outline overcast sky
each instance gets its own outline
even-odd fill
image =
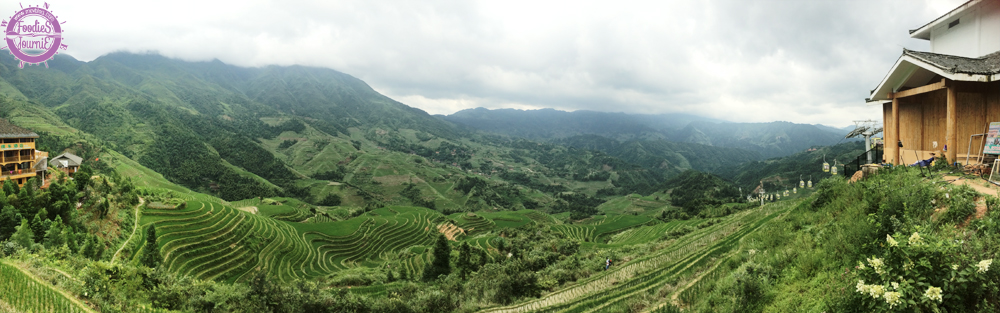
[[[909,38],[908,32],[962,4],[966,0],[795,0],[773,1],[731,0],[648,1],[302,1],[293,0],[191,1],[84,1],[46,0],[63,25],[67,54],[87,62],[112,51],[156,51],[169,57],[200,61],[214,59],[241,66],[287,65],[296,64],[331,68],[358,77],[389,97],[434,114],[450,114],[466,108],[547,108],[637,113],[683,112],[734,121],[763,122],[778,120],[844,126],[857,119],[881,119],[880,111],[863,102],[905,48],[928,51],[928,42]],[[6,20],[21,6],[43,3],[2,0]]]

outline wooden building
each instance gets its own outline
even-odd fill
[[[949,162],[963,162],[981,152],[980,140],[974,140],[969,148],[971,136],[985,132],[990,122],[1000,122],[1000,1],[986,0],[972,0],[923,26],[910,32],[911,38],[930,40],[931,52],[905,50],[867,100],[883,108],[885,147],[885,161],[894,164],[910,164],[919,159],[928,159],[931,152],[946,156]]]
[[[43,181],[47,165],[48,153],[35,150],[35,140],[40,137],[34,132],[14,125],[4,119],[0,119],[0,182],[12,181],[21,186],[30,178],[41,175]]]
[[[64,153],[60,155],[52,158],[50,162],[50,165],[66,173],[68,176],[73,177],[73,174],[78,171],[80,166],[82,163],[82,158],[73,154],[69,153]]]

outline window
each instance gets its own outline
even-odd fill
[[[949,23],[948,26],[949,29],[954,27],[960,24],[960,19],[956,19],[956,20]]]

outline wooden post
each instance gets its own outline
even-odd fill
[[[895,141],[890,143],[885,143],[885,145],[891,145],[893,147],[891,155],[892,160],[888,161],[896,165],[902,164],[900,158],[901,148],[899,148],[898,143],[900,139],[900,131],[899,124],[900,126],[899,113],[899,99],[895,97],[892,97],[892,121],[893,119],[892,139]],[[907,144],[913,144],[911,143],[904,143]]]
[[[954,82],[950,82],[947,87],[946,127],[945,142],[947,146],[948,150],[945,154],[948,162],[953,163],[957,161],[957,133],[956,129],[957,123],[957,114],[956,110],[957,104],[957,94]]]

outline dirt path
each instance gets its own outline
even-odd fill
[[[119,254],[124,248],[131,240],[134,236],[138,228],[139,224],[139,218],[140,220],[139,211],[140,207],[144,204],[144,199],[139,196],[139,204],[137,204],[135,208],[134,221],[135,219],[133,230],[129,237],[116,252],[113,256],[112,261],[113,265]]]
[[[82,309],[86,312],[96,312],[73,295],[59,288],[52,287],[52,285],[36,276],[32,273],[24,268],[21,264],[10,262],[5,262],[5,264],[10,265],[16,268],[37,283],[41,285],[45,286],[58,293],[62,295],[68,300],[72,302]]]
[[[966,179],[961,177],[953,176],[944,176],[944,180],[952,184],[957,185],[965,185],[970,187],[976,190],[977,192],[988,195],[991,195],[995,197],[1000,193],[1000,188],[985,181],[980,179]]]

